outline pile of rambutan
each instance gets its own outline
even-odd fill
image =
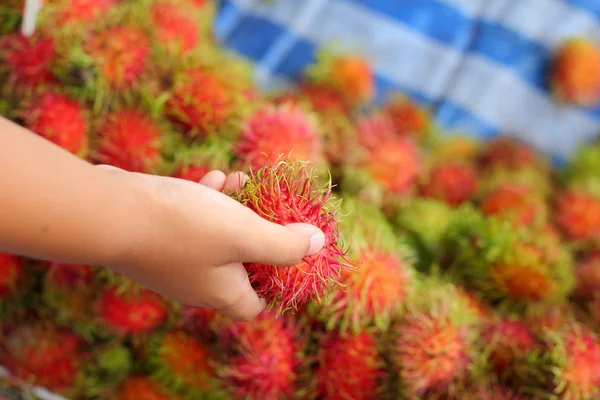
[[[213,309],[178,304],[98,265],[71,265],[0,253],[0,365],[9,373],[0,380],[0,392],[41,387],[71,399],[138,399],[363,400],[394,399],[487,400],[600,399],[600,138],[582,146],[564,166],[556,165],[532,146],[505,134],[485,142],[446,133],[436,124],[433,111],[402,93],[392,93],[376,104],[376,80],[371,64],[359,54],[332,49],[318,53],[314,64],[307,66],[296,88],[265,94],[254,86],[252,65],[220,46],[211,32],[217,4],[212,0],[45,0],[34,36],[24,38],[19,31],[21,0],[8,0],[0,8],[0,113],[81,159],[129,170],[198,182],[211,170],[246,171],[249,180],[232,197],[265,219],[278,224],[309,223],[318,226],[326,236],[325,248],[291,266],[245,263],[251,285],[269,306],[251,323],[236,323]],[[578,38],[559,48],[549,77],[557,99],[584,107],[596,104],[600,94],[600,50],[589,41]]]

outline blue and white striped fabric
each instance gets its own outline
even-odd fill
[[[256,63],[258,84],[266,88],[289,85],[314,58],[315,52],[320,46],[333,44],[360,52],[371,60],[375,71],[379,100],[383,99],[390,90],[400,89],[421,103],[432,107],[439,124],[448,130],[487,138],[500,132],[517,135],[558,160],[568,157],[577,146],[595,137],[600,131],[600,108],[584,109],[557,104],[549,98],[545,76],[551,55],[561,41],[574,35],[584,35],[600,43],[600,0],[269,0],[222,0],[215,30],[223,44]]]

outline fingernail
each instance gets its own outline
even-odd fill
[[[317,254],[323,247],[325,243],[325,236],[323,232],[315,226],[307,224],[291,224],[287,226],[293,230],[307,234],[310,234],[310,243],[308,251],[306,255],[308,256]]]

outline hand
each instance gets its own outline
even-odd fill
[[[145,198],[140,203],[142,220],[137,226],[134,241],[108,266],[156,292],[189,305],[219,309],[224,314],[238,321],[250,321],[264,309],[265,303],[252,288],[242,262],[259,262],[277,266],[296,265],[304,256],[314,254],[321,250],[325,241],[324,234],[316,227],[305,224],[293,224],[283,226],[269,222],[224,193],[241,189],[247,178],[243,173],[236,173],[226,176],[222,171],[213,171],[207,174],[199,184],[179,179],[126,172],[113,167],[101,166],[108,174],[120,174],[130,180],[132,185],[139,185]]]

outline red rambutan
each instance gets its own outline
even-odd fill
[[[97,311],[97,318],[110,332],[118,335],[139,334],[148,334],[155,330],[165,321],[167,314],[165,305],[157,295],[146,289],[121,293],[114,289],[109,289],[104,291],[99,295],[96,303]]]
[[[378,351],[377,344],[374,337],[365,332],[353,336],[343,337],[333,335],[322,342],[318,352],[318,364],[315,376],[318,398],[325,400],[373,400],[378,399],[381,382],[383,376],[382,361]]]
[[[555,294],[557,282],[553,281],[546,266],[535,263],[527,264],[522,264],[518,262],[500,262],[491,266],[489,272],[489,279],[496,296],[507,298],[514,301],[525,302],[539,302],[553,297]]]
[[[492,364],[497,373],[502,376],[507,369],[511,368],[517,358],[535,350],[538,344],[535,336],[526,323],[519,320],[506,319],[488,323],[484,328],[482,332],[482,338],[487,345],[491,347],[491,352],[490,356]]]
[[[600,99],[600,48],[591,41],[585,38],[572,38],[564,42],[558,49],[554,58],[550,75],[550,80],[553,94],[560,100],[582,106],[591,106],[597,104]]]
[[[295,390],[301,361],[300,354],[303,345],[298,328],[290,319],[283,317],[277,318],[275,313],[267,311],[261,314],[251,323],[233,323],[226,327],[220,335],[225,356],[219,374],[222,378],[224,386],[228,388],[234,398],[250,400],[292,398]]]
[[[211,354],[207,346],[192,336],[179,330],[171,330],[156,340],[158,340],[151,350],[150,364],[153,369],[153,377],[163,385],[171,390],[179,393],[186,398],[190,397],[197,398],[200,394],[208,392],[212,388],[216,375]]]
[[[182,315],[182,320],[186,330],[192,332],[195,336],[203,339],[207,341],[211,340],[218,330],[219,323],[227,319],[215,309],[199,307],[190,307],[192,306],[184,308]]]
[[[164,1],[155,3],[151,7],[152,20],[158,36],[159,41],[169,46],[171,45],[183,53],[190,51],[197,46],[199,39],[199,31],[197,23],[184,8],[174,3]]]
[[[137,400],[141,399],[148,400],[174,400],[178,397],[169,395],[162,387],[147,377],[145,376],[129,376],[118,388],[112,398],[116,400]]]
[[[331,200],[331,185],[322,188],[317,186],[311,171],[304,162],[289,162],[279,161],[272,164],[267,164],[256,173],[252,173],[244,189],[237,195],[240,202],[262,217],[272,222],[283,225],[294,223],[307,223],[317,226],[325,235],[325,244],[322,250],[317,254],[305,257],[299,264],[290,267],[274,266],[258,263],[248,263],[244,265],[249,274],[249,278],[254,288],[261,297],[265,298],[270,305],[276,305],[279,313],[291,308],[296,309],[311,300],[318,300],[339,282],[343,270],[351,268],[345,263],[343,250],[338,242],[340,237],[337,224],[338,212],[338,203]]]
[[[491,170],[500,167],[513,170],[533,166],[537,163],[537,156],[533,150],[527,145],[518,140],[502,136],[492,140],[483,147],[479,159],[479,164],[482,169],[487,170]]]
[[[421,191],[424,196],[442,200],[448,204],[455,206],[469,200],[475,193],[477,189],[477,177],[475,171],[468,164],[452,163],[443,163],[439,164],[433,168],[426,183],[422,186]]]
[[[100,135],[96,150],[95,158],[98,162],[107,164],[133,172],[140,172],[147,173],[152,171],[161,160],[160,143],[161,131],[157,123],[148,115],[138,110],[132,109],[125,109],[108,114],[98,130]]]
[[[508,219],[518,226],[525,226],[540,222],[544,220],[546,215],[546,205],[543,199],[536,195],[530,187],[517,184],[507,183],[499,186],[485,195],[481,202],[481,209],[485,215],[498,217]]]
[[[211,171],[211,168],[201,165],[186,165],[180,167],[173,172],[171,176],[175,178],[188,180],[194,182],[199,182],[207,173]]]
[[[384,108],[384,112],[391,120],[394,126],[396,134],[404,136],[409,135],[421,138],[428,136],[428,130],[430,121],[430,117],[425,109],[418,106],[404,96],[395,96]]]
[[[574,295],[581,298],[589,298],[596,293],[600,293],[600,249],[586,254],[578,264],[575,272],[577,279],[577,286],[574,292]]]
[[[334,58],[331,62],[330,78],[333,85],[347,100],[350,104],[357,103],[364,103],[370,101],[374,95],[375,91],[374,78],[373,73],[369,64],[364,58],[356,56],[340,56]]]
[[[193,133],[205,136],[223,127],[234,112],[235,96],[223,80],[214,74],[201,68],[193,68],[184,72],[183,78],[177,81],[173,91],[166,104],[166,111],[172,119]]]
[[[23,260],[18,256],[6,253],[0,253],[0,300],[6,299],[14,295],[18,288],[20,283],[23,278]]]
[[[0,364],[6,367],[15,377],[36,385],[44,387],[61,394],[72,394],[77,383],[79,370],[82,366],[84,355],[81,347],[83,343],[78,337],[70,332],[59,328],[53,324],[40,322],[35,324],[28,323],[17,326],[13,329],[5,329],[0,352]]]
[[[121,90],[132,86],[138,82],[146,66],[150,43],[144,32],[136,27],[122,25],[124,26],[114,26],[97,33],[89,39],[85,46],[90,55],[95,59],[100,67],[102,76],[110,88]]]
[[[47,92],[31,101],[29,105],[22,114],[26,127],[36,133],[48,140],[68,151],[75,154],[80,154],[84,149],[87,143],[87,134],[88,126],[84,112],[81,105],[77,102],[72,100],[66,96],[58,93]]]
[[[266,162],[285,156],[292,160],[298,160],[320,162],[321,140],[316,121],[311,115],[303,111],[298,107],[286,104],[275,107],[269,106],[258,109],[246,122],[239,136],[237,145],[234,150],[243,166],[248,166],[255,171],[264,166]]]
[[[57,80],[52,71],[52,64],[55,60],[57,55],[54,40],[50,38],[35,35],[29,38],[22,36],[19,32],[0,39],[0,59],[8,73],[8,83],[14,86],[17,90],[24,89],[30,89],[53,83]]]
[[[585,191],[576,189],[569,189],[558,195],[555,206],[555,219],[557,224],[561,229],[567,238],[572,241],[584,241],[600,237],[600,198],[597,197]]]
[[[332,112],[347,113],[348,109],[339,93],[326,85],[321,85],[315,84],[305,83],[300,87],[298,95],[308,101],[314,110],[319,113]]]
[[[87,23],[92,22],[111,8],[117,4],[118,0],[60,0],[58,1],[53,1],[53,7],[56,7],[56,21],[59,26],[68,26],[79,23]]]

